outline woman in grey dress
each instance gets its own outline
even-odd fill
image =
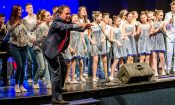
[[[166,31],[165,24],[162,20],[163,18],[163,11],[161,10],[157,10],[155,11],[156,17],[156,21],[154,23],[154,34],[155,38],[154,40],[152,52],[153,54],[153,63],[155,64],[152,64],[156,67],[154,68],[155,72],[155,76],[158,76],[157,68],[157,60],[158,62],[157,55],[158,55],[160,59],[159,65],[158,67],[161,69],[160,76],[165,75],[165,59],[164,55],[165,51],[165,47],[164,36],[164,32]]]
[[[111,73],[109,79],[111,81],[115,80],[114,79],[113,75],[116,67],[119,62],[119,60],[123,62],[123,58],[127,56],[127,55],[123,46],[123,38],[120,25],[121,23],[121,18],[118,16],[114,16],[114,27],[112,29],[112,33],[110,37],[111,42],[113,42],[112,46],[113,46],[114,61],[111,68]],[[123,63],[120,65],[121,66]]]
[[[122,29],[122,33],[124,36],[124,45],[126,49],[127,55],[128,56],[127,59],[127,63],[133,63],[133,56],[136,56],[137,54],[135,40],[134,36],[136,35],[136,30],[135,26],[132,22],[132,17],[133,19],[132,13],[128,12],[130,13],[127,13],[126,17],[127,19],[127,21],[124,25],[123,23]]]
[[[96,76],[98,61],[98,56],[101,55],[102,47],[102,41],[101,43],[102,39],[101,41],[102,37],[102,32],[101,30],[102,26],[97,24],[100,24],[102,17],[102,13],[99,11],[95,11],[93,15],[94,20],[95,21],[91,23],[94,25],[90,28],[92,29],[87,30],[89,31],[88,33],[88,37],[90,41],[91,45],[91,55],[93,59],[93,63],[92,67],[93,73],[92,71],[93,75],[92,80],[93,82],[97,82],[98,80],[98,78]]]
[[[91,61],[90,51],[91,51],[90,47],[90,43],[88,37],[88,30],[85,30],[83,33],[84,38],[86,46],[87,46],[86,55],[84,61],[83,59],[84,64],[83,68],[84,66],[84,71],[83,76],[87,78],[88,78],[88,75],[91,71],[91,65],[92,61],[91,63],[92,59]],[[82,23],[90,23],[90,20],[88,19],[87,8],[85,6],[81,6],[78,8],[78,12],[77,15],[78,13],[79,22]]]
[[[65,52],[66,54],[65,53],[65,58],[69,58],[70,62],[71,60],[72,67],[71,65],[72,69],[71,82],[69,82],[74,84],[79,83],[75,78],[75,72],[76,64],[79,63],[80,73],[80,75],[79,80],[83,82],[87,82],[86,81],[83,77],[83,59],[84,59],[86,55],[85,56],[86,50],[86,46],[84,38],[83,33],[75,31],[71,31],[70,34],[70,44],[68,49],[66,50],[72,50],[70,51]],[[78,16],[75,14],[73,14],[72,17],[72,23],[78,23]],[[69,75],[69,73],[66,74]],[[71,52],[73,53],[70,53]]]
[[[83,34],[82,32],[71,31],[70,34],[70,39],[71,39],[70,43],[70,47],[74,50],[74,54],[72,55],[73,59],[72,64],[72,83],[78,83],[75,79],[75,72],[76,64],[79,63],[79,67],[80,73],[79,80],[83,82],[87,82],[86,81],[83,77],[83,70],[84,66],[83,68],[84,65],[83,60],[86,56],[86,48],[87,50]],[[75,23],[78,23],[78,17],[77,15],[73,15],[72,17],[72,21]]]
[[[102,29],[104,33],[102,33],[102,41],[101,39],[102,45],[102,49],[101,56],[102,60],[100,60],[100,67],[102,70],[102,66],[103,64],[104,75],[105,73],[105,78],[109,77],[108,76],[108,71],[107,71],[110,67],[111,65],[109,64],[111,59],[110,58],[109,56],[110,52],[111,45],[110,40],[110,36],[112,32],[111,27],[109,24],[109,13],[103,13],[102,16],[102,22],[101,20]],[[108,59],[108,64],[107,62]],[[106,40],[107,38],[107,42]]]
[[[152,69],[153,69],[155,74],[158,75],[157,70],[157,65],[154,64],[157,64],[157,60],[153,60],[157,58],[154,58],[153,57],[154,54],[154,57],[156,57],[154,52],[151,50],[154,50],[155,37],[154,33],[154,29],[153,25],[154,27],[155,17],[155,12],[153,11],[148,11],[146,12],[148,19],[148,21],[152,28],[151,33],[153,34],[150,34],[150,49],[151,53],[150,58],[150,65]]]
[[[148,22],[147,20],[147,16],[145,12],[142,12],[140,16],[141,22],[141,23],[138,28],[137,33],[139,35],[138,46],[138,52],[140,56],[140,62],[145,62],[149,64],[150,56],[151,53],[150,48],[150,38],[151,30],[151,26]]]

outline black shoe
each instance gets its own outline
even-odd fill
[[[52,99],[52,104],[66,104],[64,105],[69,104],[69,101],[66,101],[62,99],[63,100],[58,100]]]
[[[62,92],[67,92],[69,90],[64,88],[63,87]]]

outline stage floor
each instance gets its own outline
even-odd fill
[[[87,81],[86,83],[72,84],[66,84],[65,86],[66,92],[63,93],[63,95],[64,99],[69,100],[73,100],[89,98],[96,98],[94,99],[105,97],[117,95],[132,93],[143,91],[155,90],[156,89],[174,87],[175,85],[175,77],[169,77],[165,78],[157,79],[152,79],[149,81],[136,83],[128,84],[122,84],[116,77],[114,82],[105,83],[104,79],[98,82],[92,82],[90,77]],[[51,89],[46,89],[46,86],[44,82],[43,81],[39,81],[40,89],[34,89],[32,88],[32,84],[26,81],[25,80],[24,85],[28,91],[27,92],[19,93],[15,93],[14,88],[13,86],[1,87],[0,88],[0,104],[1,102],[5,105],[8,105],[4,103],[11,102],[9,103],[16,102],[15,105],[17,105],[17,102],[28,104],[24,102],[32,102],[34,99],[36,103],[50,103],[51,97]]]

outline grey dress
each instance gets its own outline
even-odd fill
[[[91,27],[92,31],[91,38],[95,43],[95,45],[91,45],[91,56],[101,55],[102,47],[101,38],[102,40],[102,33],[100,28],[97,24],[96,26],[93,26]]]
[[[147,25],[141,25],[140,30],[141,30],[141,34],[140,34],[138,42],[138,52],[140,55],[145,54],[151,54],[150,49],[150,25],[146,24]]]
[[[65,51],[61,53],[63,56],[65,61],[67,62],[71,62],[73,58],[73,57],[69,49],[69,46]]]
[[[152,40],[153,44],[153,48],[152,51],[159,52],[165,52],[165,45],[164,36],[162,31],[158,31],[157,33],[155,33],[154,37],[155,35],[153,42]],[[164,22],[162,21],[158,22],[155,22],[154,25],[155,29],[160,28],[158,27],[162,27],[160,25]]]
[[[70,34],[70,47],[74,49],[75,52],[73,56],[72,54],[73,58],[77,58],[80,59],[85,58],[86,54],[85,56],[85,47],[83,41],[82,37],[83,39],[84,37],[80,35],[80,32],[75,31],[71,31]]]
[[[137,55],[136,45],[134,35],[128,35],[129,42],[128,40],[125,40],[126,50],[128,56],[133,56]],[[133,25],[127,25],[125,28],[126,33],[134,32],[135,28],[135,26]]]
[[[114,28],[113,35],[114,33],[113,39],[116,40],[117,40],[123,45],[119,47],[119,45],[118,47],[116,43],[114,43],[112,44],[113,48],[113,50],[114,58],[118,59],[122,57],[126,57],[127,55],[125,47],[122,39],[121,38],[121,28]]]

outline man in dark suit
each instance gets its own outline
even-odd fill
[[[49,68],[51,76],[52,90],[52,103],[65,104],[69,102],[63,100],[62,93],[63,90],[62,89],[64,85],[65,77],[67,68],[63,57],[61,53],[62,52],[68,47],[69,43],[69,39],[70,31],[72,30],[83,31],[91,26],[91,24],[71,24],[70,21],[70,10],[68,6],[63,5],[58,8],[58,14],[50,27],[48,35],[44,43],[43,50],[47,60],[48,60]]]

